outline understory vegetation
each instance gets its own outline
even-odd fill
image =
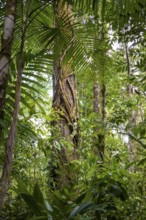
[[[0,198],[0,220],[105,220],[146,220],[146,214],[146,77],[146,0],[0,0],[0,40],[1,44],[0,55]]]

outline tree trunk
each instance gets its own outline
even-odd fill
[[[106,107],[106,93],[105,78],[104,80],[105,74],[104,75],[105,69],[105,65],[104,58],[106,54],[105,49],[102,48],[102,45],[105,40],[104,31],[104,23],[103,20],[101,34],[100,32],[95,36],[94,43],[94,50],[95,50],[93,58],[94,60],[94,70],[95,80],[93,88],[93,97],[94,101],[93,106],[93,110],[95,114],[96,117],[95,120],[96,123],[94,131],[94,143],[97,147],[97,150],[95,150],[95,153],[98,152],[98,154],[102,162],[104,162],[105,139],[105,127]],[[99,76],[102,76],[102,82],[100,81],[99,80]],[[102,58],[100,61],[99,55],[99,53]],[[99,51],[101,52],[96,52]],[[96,64],[99,63],[101,64]]]
[[[101,109],[100,100],[100,86],[98,80],[96,79],[93,86],[93,111],[95,114],[95,119],[94,126],[93,137],[94,151],[95,155],[100,156],[99,153],[99,147],[98,149],[99,144],[99,140],[98,136],[100,131],[101,123],[101,111],[100,107]],[[97,78],[96,75],[95,77]]]
[[[105,125],[106,109],[106,87],[104,83],[103,82],[101,90],[102,102],[102,131],[99,138],[100,145],[99,149],[102,160],[104,161],[104,157],[105,145]]]
[[[22,76],[23,68],[23,52],[25,36],[25,31],[27,30],[24,30],[23,34],[22,32],[22,39],[21,43],[19,56],[18,60],[18,64],[17,73],[18,71],[17,78],[15,92],[15,97],[14,110],[13,114],[12,121],[10,128],[6,145],[5,149],[5,153],[4,164],[1,178],[0,185],[0,209],[1,211],[4,201],[5,195],[9,187],[10,183],[10,175],[12,167],[12,160],[14,147],[15,143],[17,126],[18,120],[19,109],[20,105],[21,87]]]
[[[93,110],[95,114],[95,123],[94,134],[93,141],[95,146],[94,149],[95,154],[99,155],[102,161],[104,161],[104,157],[105,141],[105,136],[104,132],[105,126],[105,121],[106,109],[105,111],[106,105],[106,89],[105,84],[102,84],[101,89],[100,88],[99,82],[96,80],[94,84],[93,91],[94,102],[93,105]]]
[[[67,69],[62,68],[59,61],[55,61],[54,64],[53,88],[53,108],[56,112],[58,114],[59,118],[60,119],[55,122],[54,121],[54,126],[59,129],[59,135],[62,139],[63,143],[62,147],[60,151],[54,151],[56,152],[59,159],[62,171],[62,175],[58,177],[60,184],[60,186],[64,186],[64,184],[67,184],[68,180],[67,173],[65,173],[66,167],[66,166],[70,161],[78,158],[77,150],[79,138],[78,123],[78,114],[77,101],[76,84],[75,77],[74,73],[69,72],[68,74]],[[71,146],[68,148],[69,144]],[[68,149],[73,149],[71,150]]]
[[[4,22],[3,32],[1,49],[0,56],[0,119],[3,119],[4,115],[4,108],[6,93],[8,78],[8,73],[9,65],[11,58],[11,49],[13,36],[14,26],[15,17],[16,7],[17,0],[7,0],[6,11]],[[1,126],[0,125],[0,130],[2,130]]]
[[[131,132],[132,127],[135,125],[137,116],[137,112],[133,110],[131,112],[131,109],[129,109],[129,114],[130,116],[129,121],[131,129],[130,127],[129,131]],[[130,60],[128,46],[126,42],[125,43],[126,59],[127,63],[127,67],[128,71],[127,70],[128,75],[128,79],[130,79],[131,71]],[[129,147],[128,145],[129,149],[129,153],[130,161],[132,162],[134,159],[134,144],[133,140],[129,139],[128,143]],[[129,100],[133,97],[132,96],[133,93],[131,84],[128,84],[128,89],[127,87]],[[131,168],[133,169],[132,166]]]
[[[60,167],[62,173],[59,175],[58,180],[60,182],[59,186],[63,186],[68,183],[68,179],[70,178],[66,172],[65,174],[66,167],[67,163],[68,165],[70,161],[78,158],[77,151],[78,143],[79,139],[78,120],[78,110],[77,97],[76,84],[75,75],[73,72],[70,64],[67,64],[63,65],[62,62],[64,55],[67,51],[69,49],[65,49],[62,53],[58,59],[54,60],[53,68],[54,72],[53,77],[53,101],[52,105],[54,110],[55,110],[58,115],[59,119],[58,121],[54,122],[54,126],[58,128],[59,130],[59,135],[64,141],[63,146],[61,146],[61,150],[60,151],[56,151],[54,146],[54,151],[57,155],[59,159],[60,163]],[[66,7],[63,9],[58,8],[54,11],[57,11],[57,19],[64,13],[67,15],[71,14],[70,13],[70,7]],[[68,30],[72,37],[72,30]],[[69,148],[73,150],[71,150],[67,149],[69,145],[70,146]],[[56,25],[57,27],[57,23],[56,21]]]
[[[106,88],[104,84],[102,86],[100,92],[100,87],[98,82],[95,82],[94,87],[94,112],[96,117],[95,122],[96,123],[94,131],[94,143],[96,147],[94,151],[95,151],[95,154],[98,154],[102,162],[104,162],[104,158],[105,140],[105,119],[106,109],[105,111],[106,103]],[[101,97],[101,101],[100,100],[100,95]],[[100,105],[100,101],[101,103]]]
[[[78,121],[77,123],[78,117],[77,96],[75,74],[70,72],[70,68],[62,67],[59,61],[55,61],[54,64],[53,86],[53,108],[56,110],[60,117],[60,119],[59,123],[57,123],[60,129],[60,135],[73,144],[74,148],[74,152],[76,156],[76,151],[78,143]]]

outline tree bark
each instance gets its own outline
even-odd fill
[[[67,67],[61,67],[60,61],[58,60],[59,61],[54,61],[54,65],[53,86],[53,108],[56,110],[60,117],[60,121],[59,121],[58,125],[60,129],[60,133],[62,137],[66,138],[69,142],[73,143],[74,148],[75,152],[74,152],[76,155],[76,151],[78,144],[78,117],[77,96],[75,75],[75,74],[71,72],[70,68],[66,66]]]
[[[15,96],[14,109],[13,113],[12,122],[10,128],[6,145],[5,150],[4,166],[3,167],[1,179],[0,184],[0,209],[1,211],[4,201],[5,195],[9,187],[10,183],[10,175],[12,167],[13,154],[16,136],[17,125],[18,123],[18,118],[20,103],[21,89],[21,85],[23,69],[23,54],[25,35],[25,31],[27,30],[24,30],[22,34],[22,39],[21,43],[19,56],[18,59],[17,76],[15,92]]]
[[[11,58],[11,51],[13,36],[14,27],[15,19],[16,8],[17,0],[7,0],[5,17],[4,22],[3,32],[1,48],[0,57],[0,119],[3,119],[4,115],[4,108],[6,93],[7,86],[8,80],[8,73],[9,65]],[[0,130],[2,130],[1,126],[0,125]]]
[[[106,106],[106,88],[104,84],[101,86],[101,90],[99,85],[100,84],[96,82],[94,85],[94,111],[96,118],[95,120],[96,124],[94,131],[94,143],[96,147],[95,149],[94,147],[95,154],[99,155],[100,158],[102,162],[104,162],[104,158],[105,142],[105,126]],[[101,100],[100,102],[100,98],[101,96]],[[100,103],[101,101],[101,105]]]
[[[100,86],[98,80],[96,79],[93,86],[93,111],[95,114],[95,121],[94,126],[93,137],[94,151],[95,155],[100,156],[99,153],[99,140],[98,136],[100,131],[101,123],[101,113],[100,92]],[[97,76],[94,77],[97,78]]]
[[[130,59],[129,54],[128,46],[126,42],[125,43],[125,49],[126,55],[127,67],[128,79],[130,79],[131,71]],[[129,121],[131,128],[130,127],[129,132],[131,132],[132,127],[135,125],[137,116],[137,112],[133,110],[131,112],[131,109],[129,109],[129,114],[130,116]],[[128,143],[130,160],[132,162],[134,159],[134,144],[133,140],[129,139]],[[132,97],[133,92],[132,90],[132,86],[129,82],[128,86],[127,91],[128,89],[128,93],[129,101]],[[131,168],[133,169],[132,166]]]
[[[55,120],[53,123],[55,127],[59,129],[59,135],[62,139],[66,140],[65,141],[60,151],[56,151],[55,147],[54,146],[54,151],[57,155],[59,159],[62,174],[59,175],[58,180],[60,182],[59,186],[63,186],[68,183],[68,178],[64,168],[70,161],[78,158],[77,151],[78,143],[79,139],[78,118],[78,107],[77,100],[76,81],[74,72],[73,72],[70,64],[63,64],[62,61],[64,56],[68,50],[69,48],[65,49],[62,53],[58,59],[54,60],[53,69],[54,72],[53,77],[53,101],[52,105],[54,110],[55,110],[59,117],[59,120],[55,122]],[[61,10],[59,6],[60,1],[57,1],[57,9],[55,8],[56,15],[58,21],[59,17],[61,19],[62,14],[70,15],[71,11],[70,7],[66,7],[66,6]],[[72,37],[71,36],[71,41],[73,37],[72,34],[72,29],[69,29],[68,31]],[[68,148],[69,144],[72,149],[73,150],[69,150]],[[57,22],[55,22],[55,26],[57,27]],[[55,48],[54,51],[55,53]]]
[[[99,156],[102,161],[103,162],[104,162],[104,158],[105,140],[105,130],[104,132],[105,126],[106,108],[106,88],[104,83],[102,83],[101,87],[97,79],[97,76],[95,76],[96,79],[93,88],[93,100],[94,98],[93,105],[93,111],[95,114],[95,121],[94,134],[93,141],[95,146],[94,149],[95,154]]]
[[[101,106],[102,110],[101,109],[102,113],[102,129],[101,133],[100,133],[98,138],[99,140],[99,153],[102,160],[103,161],[104,161],[104,157],[105,145],[105,125],[106,109],[106,87],[104,83],[103,82],[101,90],[102,104]]]

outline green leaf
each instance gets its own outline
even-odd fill
[[[21,195],[23,199],[31,210],[32,210],[35,215],[37,216],[41,215],[40,209],[35,200],[33,196],[25,193],[21,193]]]
[[[80,213],[87,210],[93,203],[90,201],[85,203],[84,203],[79,206],[76,206],[70,214],[69,217],[69,219],[73,218],[73,217],[79,213]]]
[[[50,205],[47,200],[45,200],[45,204],[48,211],[53,212],[53,210],[51,206]]]
[[[34,200],[38,203],[42,205],[44,204],[44,200],[43,195],[38,184],[36,183],[34,187],[33,196]]]

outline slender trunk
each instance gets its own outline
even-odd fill
[[[130,117],[129,121],[131,128],[128,130],[131,132],[132,127],[135,125],[137,116],[137,112],[133,110],[131,112],[131,109],[129,109],[129,113]],[[128,72],[127,70],[128,75],[128,79],[130,79],[131,71],[130,59],[129,54],[128,46],[126,42],[125,43],[125,48],[126,56],[127,66]],[[129,144],[128,142],[129,147],[129,151],[130,161],[133,161],[134,159],[134,144],[133,140],[129,139]],[[128,89],[128,93],[129,101],[132,97],[132,93],[133,93],[131,84],[129,82],[128,86],[127,91]]]
[[[11,57],[11,49],[13,36],[14,26],[15,17],[16,7],[17,0],[7,0],[6,11],[4,22],[3,32],[1,49],[0,56],[0,119],[3,119],[4,115],[4,108],[6,93],[8,78],[8,73],[9,65]],[[0,130],[2,129],[1,127]]]
[[[101,65],[97,66],[96,58],[98,60],[99,58],[97,52],[95,52],[94,56],[95,76],[95,81],[93,89],[93,98],[94,96],[93,110],[95,114],[96,118],[95,120],[96,124],[94,131],[94,142],[96,146],[97,144],[98,154],[102,162],[104,162],[104,158],[105,142],[105,127],[106,107],[106,87],[104,82],[105,62],[102,61],[102,65],[100,66]],[[98,50],[100,51],[100,56],[102,55],[104,61],[105,53],[105,51],[102,51],[101,46],[103,43],[105,38],[104,33],[104,21],[103,20],[102,29],[101,35],[99,38],[99,33],[96,37],[95,35],[94,43],[94,47]],[[103,76],[102,82],[99,82],[99,74],[102,74],[102,78]]]
[[[95,154],[99,155],[99,156],[103,162],[104,161],[104,157],[105,141],[105,136],[104,132],[105,126],[106,106],[106,88],[104,83],[100,86],[98,81],[96,78],[93,88],[93,95],[94,101],[93,106],[93,110],[95,114],[95,123],[94,132],[93,141],[95,146],[94,149]]]
[[[105,62],[102,62],[102,69],[101,67],[97,67],[95,63],[95,76],[94,93],[93,91],[94,97],[94,109],[93,109],[96,114],[97,119],[98,123],[96,128],[97,134],[96,138],[97,140],[98,154],[101,160],[102,164],[101,165],[101,169],[103,166],[104,160],[105,142],[105,126],[106,108],[106,95],[105,76]],[[101,38],[97,39],[95,37],[95,48],[98,47],[96,48],[100,49],[100,55],[101,57],[101,54],[104,61],[105,51],[102,51],[100,47],[104,41],[105,37],[104,36],[104,21],[103,19],[102,27]],[[95,219],[100,220],[102,219],[102,215],[100,211],[95,211]],[[102,74],[102,82],[100,82],[100,85],[98,80],[99,76],[97,76],[97,71],[100,74]],[[97,70],[97,68],[99,68],[98,71]],[[102,173],[102,169],[101,170]],[[96,57],[96,54],[95,55]],[[98,57],[97,58],[98,60]]]
[[[64,56],[68,50],[70,48],[66,48],[68,49],[64,50],[58,59],[54,60],[53,71],[54,69],[53,80],[53,102],[52,104],[53,108],[57,113],[59,117],[58,121],[54,122],[54,126],[59,128],[59,135],[64,141],[62,147],[61,145],[61,150],[56,152],[55,148],[54,146],[54,151],[57,155],[59,159],[60,163],[61,175],[60,173],[58,177],[59,185],[60,187],[65,185],[68,184],[70,177],[68,177],[66,166],[70,161],[78,158],[77,151],[78,143],[79,139],[78,120],[78,107],[77,100],[76,81],[74,72],[73,72],[70,64],[67,64],[63,65],[62,62]],[[61,10],[59,6],[60,1],[57,1],[57,10],[55,7],[55,12],[57,17],[57,21],[59,18],[61,19],[62,14],[70,15],[70,7],[66,7]],[[68,31],[71,35],[73,39],[72,30],[71,27]],[[69,145],[72,150],[67,149]],[[55,22],[56,27],[57,26],[57,22]]]
[[[95,114],[96,117],[95,120],[96,125],[94,129],[94,137],[93,142],[94,140],[94,144],[96,147],[94,150],[95,154],[99,156],[103,164],[104,160],[105,140],[105,125],[106,107],[106,88],[104,82],[102,85],[100,90],[100,88],[99,83],[96,78],[96,80],[94,84],[93,90],[94,100],[93,110]],[[98,211],[96,211],[95,214],[95,219],[100,220],[101,220],[101,213]],[[102,165],[101,166],[102,168]]]
[[[101,90],[102,104],[101,106],[102,110],[101,109],[102,113],[102,127],[101,134],[100,132],[98,139],[99,137],[99,153],[102,160],[103,161],[104,161],[104,157],[105,145],[105,125],[106,109],[106,87],[104,83],[103,82]]]
[[[100,100],[100,86],[98,80],[96,79],[93,86],[93,111],[95,114],[95,121],[94,126],[93,137],[94,151],[95,155],[100,156],[99,153],[99,147],[98,149],[99,143],[99,139],[98,137],[100,132],[101,122],[101,111],[100,107],[101,109]],[[95,78],[97,78],[96,75]]]
[[[95,114],[95,124],[93,138],[94,150],[95,155],[99,156],[103,163],[103,159],[102,156],[103,154],[101,152],[101,146],[100,148],[101,142],[100,138],[101,126],[102,128],[101,123],[101,101],[100,97],[101,93],[100,85],[97,79],[97,75],[95,75],[95,79],[96,79],[94,83],[93,90],[93,111]],[[100,220],[101,220],[101,213],[99,211],[95,211],[95,219]],[[97,74],[97,71],[95,71],[95,74]]]
[[[23,52],[25,36],[25,30],[22,35],[22,39],[21,43],[19,56],[18,61],[17,74],[18,72],[17,78],[15,92],[15,98],[14,109],[13,113],[12,122],[10,128],[6,145],[5,149],[5,153],[4,164],[1,178],[0,187],[0,209],[1,211],[4,201],[5,195],[9,187],[10,183],[10,175],[12,167],[12,160],[14,148],[15,143],[17,126],[18,120],[19,109],[20,105],[21,87],[22,76],[23,68]]]

